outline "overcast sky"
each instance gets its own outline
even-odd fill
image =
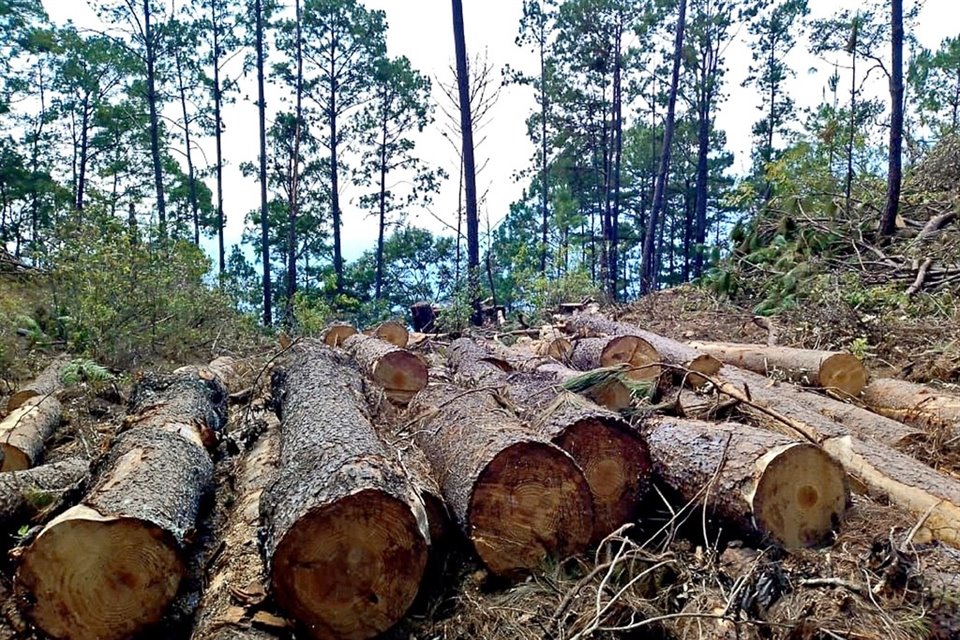
[[[515,173],[527,167],[534,150],[526,135],[525,120],[535,105],[531,88],[507,86],[494,107],[479,156],[491,159],[478,183],[480,190],[490,189],[484,214],[496,225],[522,193],[524,183],[515,181]],[[449,0],[361,0],[367,8],[385,11],[388,23],[388,51],[391,56],[406,55],[420,72],[449,83],[454,51]],[[224,156],[231,161],[225,169],[225,204],[228,246],[240,241],[245,213],[258,205],[259,189],[255,181],[240,175],[239,163],[256,160],[258,152],[256,90],[252,79],[242,85],[241,94],[246,97],[225,110]],[[471,55],[486,50],[492,66],[499,71],[506,64],[534,71],[537,59],[515,45],[522,0],[464,0],[467,48]],[[749,166],[750,129],[759,116],[755,92],[740,87],[751,61],[744,27],[727,52],[727,98],[717,114],[717,126],[727,132],[729,149],[736,154],[735,170],[742,173]],[[451,176],[430,211],[452,224],[456,221],[458,165],[454,151],[435,125],[418,139],[419,155],[433,165],[444,167]],[[800,43],[791,62],[798,75],[789,88],[799,109],[819,104],[833,60],[819,60],[805,52],[805,43]],[[915,33],[923,46],[935,49],[945,37],[960,35],[960,2],[956,0],[926,0]],[[355,204],[361,193],[348,185],[344,189],[344,255],[352,260],[375,243],[377,226]],[[59,25],[71,20],[80,27],[100,27],[99,22],[86,0],[42,0],[49,15]],[[838,10],[863,5],[856,0],[810,0],[813,17],[825,17]],[[426,211],[412,210],[408,220],[441,233],[446,228]],[[201,143],[211,162],[215,156],[210,139]],[[879,94],[886,89],[884,81],[877,81],[873,91]],[[268,91],[267,110],[279,105]],[[435,98],[442,99],[435,85]]]

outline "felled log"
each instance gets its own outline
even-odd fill
[[[820,543],[841,523],[849,501],[849,491],[844,469],[820,448],[808,442],[800,442],[772,432],[731,423],[720,424],[666,417],[655,420],[645,433],[658,475],[687,500],[703,501],[738,529],[778,543],[787,548],[809,547]]]
[[[268,414],[266,429],[253,445],[249,452],[237,461],[234,488],[236,496],[222,536],[222,549],[209,569],[210,578],[201,600],[191,638],[195,640],[274,640],[279,636],[269,631],[259,629],[252,623],[253,610],[265,600],[266,576],[257,543],[260,520],[260,501],[262,493],[276,468],[279,452],[280,426],[276,417]]]
[[[60,422],[62,410],[60,402],[52,395],[44,395],[28,398],[0,422],[0,449],[3,453],[0,472],[24,470],[34,466],[42,456],[45,442],[51,435]]]
[[[715,375],[723,364],[711,355],[702,353],[682,343],[628,324],[612,321],[599,314],[578,314],[567,320],[565,330],[575,335],[586,336],[634,336],[640,338],[650,345],[657,355],[656,361],[684,368],[694,372],[708,376]],[[688,382],[693,386],[700,386],[704,381],[701,376],[694,374],[688,376]]]
[[[532,343],[532,350],[536,355],[541,356],[551,357],[561,361],[565,361],[571,356],[573,349],[573,343],[567,338],[555,327],[551,325],[544,325],[539,332],[539,340]]]
[[[383,389],[388,399],[397,403],[405,404],[420,390],[426,385],[428,377],[427,367],[422,360],[412,353],[382,340],[362,334],[355,334],[347,339],[343,345],[353,356],[362,369],[377,385]]]
[[[36,515],[58,502],[61,496],[83,484],[89,477],[89,463],[81,458],[71,458],[60,462],[43,465],[26,470],[0,474],[0,526],[12,524],[18,521],[28,522]]]
[[[462,381],[474,385],[499,381],[502,385],[501,395],[507,398],[527,425],[570,454],[581,468],[589,486],[594,506],[594,521],[593,540],[597,542],[633,517],[640,500],[647,489],[651,466],[646,446],[637,432],[618,415],[560,387],[553,377],[536,373],[508,373],[484,359],[489,352],[471,340],[462,338],[453,342],[448,350],[449,361]]]
[[[191,374],[203,379],[214,377],[218,378],[220,382],[228,393],[237,391],[242,377],[239,363],[233,358],[229,356],[219,356],[206,365],[200,366],[190,365],[178,368],[172,373],[177,374]]]
[[[591,538],[594,513],[589,487],[581,471],[571,456],[549,442],[547,438],[523,427],[515,416],[503,409],[491,392],[478,389],[467,391],[449,384],[432,383],[420,392],[411,404],[410,415],[420,418],[412,428],[413,437],[428,459],[454,518],[488,569],[495,575],[513,577],[538,567],[545,558],[561,558],[582,550]]]
[[[16,409],[29,399],[38,396],[50,396],[63,388],[62,374],[71,361],[71,356],[63,353],[52,362],[32,381],[28,383],[16,392],[8,399],[7,410],[12,411]]]
[[[182,437],[201,443],[208,448],[213,448],[218,443],[227,419],[226,409],[227,393],[223,378],[208,367],[187,366],[171,374],[147,374],[142,376],[135,386],[129,401],[128,414],[124,421],[126,427],[178,431]]]
[[[783,374],[785,379],[802,385],[838,390],[845,394],[855,397],[859,396],[866,383],[866,372],[860,360],[850,353],[790,348],[786,347],[701,341],[689,343],[691,347],[713,356],[722,362],[761,374],[767,374],[773,371]]]
[[[413,327],[415,332],[429,333],[436,330],[435,323],[437,315],[436,310],[431,303],[425,301],[421,301],[413,304],[409,307],[411,314]]]
[[[339,355],[326,347],[306,345],[296,348],[290,358],[273,374],[273,396],[278,405],[282,423],[279,465],[276,478],[261,495],[260,511],[265,533],[263,550],[273,595],[280,607],[301,624],[310,637],[369,638],[385,631],[402,617],[417,593],[427,559],[428,543],[428,520],[422,501],[397,462],[390,458],[367,418],[360,374]]]
[[[559,385],[582,375],[586,372],[573,369],[549,357],[536,356],[511,347],[490,343],[488,345],[494,358],[486,360],[508,371],[518,371],[538,374],[551,378]],[[633,393],[619,376],[610,376],[609,378],[578,393],[611,411],[619,412],[633,405]]]
[[[873,381],[863,389],[862,400],[872,411],[889,418],[915,426],[934,433],[939,432],[948,439],[960,437],[960,395],[955,395],[927,386],[891,378],[881,378]]]
[[[765,385],[770,381],[758,375],[728,367],[720,384],[720,393],[741,401],[741,410],[753,422],[766,428],[784,432],[791,437],[799,436],[819,445],[845,468],[850,477],[855,478],[866,491],[886,495],[890,501],[915,514],[924,524],[917,532],[928,539],[934,538],[955,547],[960,547],[960,482],[893,448],[885,441],[897,441],[897,434],[888,423],[898,424],[877,415],[873,430],[858,422],[841,424],[808,407],[785,392],[778,393]],[[735,374],[740,383],[729,381]],[[743,385],[744,381],[753,381],[753,385]]]
[[[923,435],[921,431],[852,404],[811,392],[793,384],[776,382],[761,375],[734,367],[725,367],[722,376],[722,381],[733,384],[735,389],[746,390],[753,400],[773,409],[780,411],[806,424],[807,432],[830,435],[850,435],[874,441],[896,449],[903,449],[919,441]]]
[[[323,331],[322,338],[323,342],[330,346],[341,346],[347,338],[357,333],[357,329],[352,325],[345,323],[335,323],[330,325]]]
[[[149,625],[159,621],[176,593],[185,569],[185,549],[194,526],[202,497],[212,486],[212,464],[205,450],[172,431],[136,428],[121,435],[102,468],[97,483],[82,502],[51,521],[23,553],[16,581],[28,592],[29,614],[36,625],[51,637],[87,640],[133,637]]]
[[[661,372],[658,353],[648,342],[638,336],[625,335],[608,337],[585,338],[575,341],[573,350],[570,356],[570,362],[574,367],[583,371],[620,365],[625,367],[625,377],[635,380],[647,380],[656,378]]]
[[[374,337],[394,345],[400,348],[405,348],[409,341],[409,334],[405,326],[396,321],[386,321],[376,326],[371,333]]]

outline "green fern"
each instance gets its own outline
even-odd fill
[[[61,380],[65,386],[72,386],[81,382],[98,383],[112,380],[115,377],[106,368],[89,359],[74,359],[66,366],[61,375]]]
[[[29,316],[23,315],[19,315],[17,319],[19,333],[27,337],[32,343],[43,346],[49,346],[53,340],[46,334],[35,319]]]

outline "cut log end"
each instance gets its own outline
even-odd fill
[[[18,581],[30,592],[33,605],[31,614],[37,626],[53,638],[106,639],[131,637],[146,624],[159,621],[176,592],[185,568],[172,537],[156,526],[140,519],[105,517],[88,507],[77,506],[61,515],[31,545],[18,574]]]
[[[823,360],[820,366],[819,377],[820,386],[837,389],[844,393],[858,398],[866,385],[866,374],[864,366],[858,358],[850,354],[844,353],[836,353]]]
[[[570,454],[582,469],[592,494],[595,516],[592,541],[597,542],[634,517],[639,502],[645,492],[652,465],[649,454],[643,442],[638,436],[606,423],[596,417],[581,421],[567,428],[555,443]]]
[[[631,369],[626,374],[628,378],[636,380],[646,380],[655,378],[660,375],[661,369],[657,363],[661,360],[658,352],[645,340],[636,336],[625,335],[613,338],[604,348],[600,357],[600,365],[606,367],[627,364]]]
[[[590,389],[585,395],[599,405],[615,412],[619,412],[631,406],[633,401],[633,396],[631,391],[622,381],[615,379],[611,379]]]
[[[841,521],[847,505],[848,493],[844,470],[820,448],[807,443],[797,443],[769,453],[759,464],[765,465],[753,498],[753,512],[759,528],[768,532],[787,548],[809,547],[822,543]]]
[[[0,443],[0,472],[8,472],[25,470],[31,468],[31,463],[30,459],[26,453],[20,449],[7,443]]]
[[[374,331],[372,335],[377,338],[401,348],[405,348],[409,341],[409,334],[406,328],[400,323],[393,321],[389,321],[380,324]]]
[[[340,347],[347,338],[357,333],[357,329],[351,325],[347,324],[336,324],[327,328],[323,335],[323,342],[329,346]]]
[[[514,576],[536,568],[548,557],[564,557],[585,549],[591,537],[593,526],[593,506],[589,488],[583,474],[569,455],[545,443],[527,442],[513,445],[500,452],[484,469],[472,492],[469,510],[469,535],[482,561],[495,575]]]
[[[541,340],[535,343],[533,350],[536,355],[546,357],[551,357],[561,361],[566,361],[570,356],[573,350],[573,343],[568,339],[564,337],[554,337],[556,338]]]
[[[699,387],[708,382],[706,376],[714,376],[719,372],[722,366],[722,362],[713,356],[708,354],[701,354],[686,364],[686,367],[695,373],[690,374],[688,381],[690,386],[695,387]]]
[[[14,393],[8,400],[7,408],[8,412],[12,412],[22,406],[29,399],[40,395],[37,391],[30,389],[26,389]]]
[[[367,638],[380,634],[395,624],[404,614],[416,595],[428,554],[427,544],[421,532],[417,519],[409,506],[397,499],[376,490],[364,490],[315,510],[289,530],[280,542],[273,557],[272,580],[278,604],[303,623],[311,637],[353,639]]]
[[[373,377],[377,384],[383,388],[386,395],[391,401],[402,404],[409,402],[415,394],[426,386],[428,379],[428,369],[421,359],[412,353],[398,350],[388,353],[377,362],[373,372]]]

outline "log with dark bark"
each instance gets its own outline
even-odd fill
[[[59,503],[63,496],[77,489],[85,483],[89,477],[89,462],[81,458],[71,458],[60,462],[43,465],[26,470],[0,474],[0,526],[10,525],[18,521],[27,522]]]
[[[658,476],[687,500],[702,501],[739,530],[790,548],[813,546],[822,542],[839,527],[849,501],[847,478],[843,468],[819,447],[764,430],[731,423],[720,424],[673,418],[660,418],[653,421],[646,434]]]
[[[334,323],[326,328],[323,333],[322,338],[323,342],[329,346],[341,346],[347,338],[357,333],[357,329],[352,325],[345,323]]]
[[[695,373],[681,376],[694,387],[702,385],[705,379],[696,373],[711,377],[720,370],[722,363],[712,356],[700,352],[682,343],[628,324],[612,321],[599,314],[580,314],[568,319],[565,330],[575,335],[584,336],[634,336],[644,340],[657,354],[656,361],[687,369]]]
[[[886,417],[918,427],[947,440],[960,440],[960,394],[954,394],[927,386],[891,378],[876,379],[866,386],[862,395],[863,402],[875,412]]]
[[[276,640],[278,634],[255,627],[252,620],[256,610],[263,604],[266,596],[266,576],[257,543],[260,520],[260,497],[276,469],[279,452],[280,426],[276,416],[266,415],[266,428],[247,453],[236,462],[233,487],[236,496],[221,540],[221,551],[210,568],[209,580],[198,609],[196,621],[191,638],[197,640]]]
[[[226,406],[227,390],[221,377],[208,367],[187,366],[171,374],[145,374],[137,381],[129,401],[128,414],[124,421],[125,427],[171,430],[178,431],[183,437],[200,442],[209,449],[215,447],[219,440],[227,419]]]
[[[60,423],[62,410],[60,403],[52,394],[28,398],[0,422],[0,450],[3,454],[0,464],[0,472],[23,470],[34,466],[42,457],[45,443]]]
[[[576,340],[570,358],[571,365],[583,372],[599,368],[621,365],[625,367],[625,377],[634,380],[649,380],[658,377],[662,368],[657,364],[660,360],[658,353],[646,340],[632,335],[606,337],[586,338]]]
[[[915,514],[924,524],[918,530],[918,540],[934,538],[955,547],[960,547],[960,482],[893,448],[898,444],[904,444],[917,435],[899,423],[875,415],[873,424],[865,424],[858,419],[840,423],[807,405],[806,400],[817,395],[797,390],[798,399],[790,396],[791,392],[768,386],[771,382],[762,376],[727,366],[720,384],[720,393],[740,401],[741,410],[751,422],[769,429],[780,431],[791,437],[802,437],[820,446],[844,467],[851,478],[855,479],[868,492],[887,496],[890,501]],[[850,405],[838,404],[842,406],[859,409]]]
[[[502,386],[498,392],[505,398],[527,425],[569,453],[581,468],[590,488],[595,513],[593,540],[598,541],[635,516],[638,503],[647,489],[651,465],[646,446],[639,434],[617,414],[562,388],[554,377],[540,373],[517,372],[509,373],[486,361],[490,352],[471,340],[462,338],[453,342],[448,350],[449,361],[460,379],[471,385],[498,383]]]
[[[859,396],[866,382],[866,371],[860,360],[849,353],[790,348],[786,347],[714,342],[690,342],[690,346],[702,352],[710,354],[724,363],[762,374],[777,373],[789,381],[809,386],[833,389],[854,397]]]
[[[417,593],[427,559],[428,543],[428,518],[417,491],[381,443],[368,419],[360,375],[340,354],[324,346],[307,344],[295,347],[285,363],[273,374],[273,394],[282,422],[279,465],[276,478],[264,492],[259,506],[264,527],[264,551],[272,591],[279,606],[296,620],[312,638],[370,638],[386,630],[402,617]]]
[[[411,428],[413,437],[427,457],[453,516],[485,565],[495,575],[514,577],[536,568],[547,558],[561,558],[581,551],[589,542],[592,533],[594,513],[589,487],[580,469],[571,456],[522,425],[517,418],[502,407],[491,392],[481,388],[468,391],[448,384],[432,383],[419,393],[410,407],[410,415],[419,418]]]
[[[347,339],[343,346],[351,353],[366,375],[382,388],[389,399],[400,404],[405,404],[420,390],[426,385],[428,377],[427,367],[422,360],[412,353],[382,340],[362,334],[355,334]]]
[[[427,333],[435,331],[436,311],[431,303],[425,301],[421,301],[414,304],[409,307],[411,314],[414,331],[418,332]]]
[[[8,399],[7,410],[12,411],[16,409],[29,399],[38,396],[51,396],[63,388],[62,374],[71,361],[70,354],[62,354],[52,362],[32,381],[23,386]]]
[[[159,621],[175,595],[185,570],[185,553],[204,494],[212,487],[212,464],[205,450],[172,431],[136,428],[121,435],[100,469],[99,479],[83,501],[51,521],[23,553],[16,581],[28,592],[28,612],[36,625],[52,638],[93,639],[131,638],[149,625]]]

